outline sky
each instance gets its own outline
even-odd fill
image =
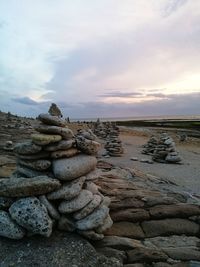
[[[166,115],[200,115],[200,0],[67,0],[0,0],[0,110],[24,116],[36,116],[42,112],[47,112],[52,101],[59,106],[64,116],[75,118],[114,117],[124,117]]]

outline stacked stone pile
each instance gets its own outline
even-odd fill
[[[87,139],[92,140],[93,140],[93,141],[97,139],[97,137],[93,132],[91,129],[83,130],[85,129],[79,129],[77,132],[77,136],[82,136]]]
[[[104,233],[106,236],[103,240],[95,243],[97,250],[107,256],[119,258],[124,266],[156,267],[171,267],[169,266],[179,267],[200,266],[200,241],[199,237],[200,229],[200,206],[197,195],[195,199],[195,197],[174,186],[159,178],[152,178],[144,175],[140,176],[133,176],[131,169],[121,169],[114,167],[110,167],[105,164],[105,168],[100,179],[96,183],[100,188],[100,192],[111,198],[110,211],[111,218],[114,222],[111,228]],[[99,165],[103,168],[103,162]]]
[[[47,114],[40,114],[38,119],[41,123],[34,128],[40,133],[31,134],[31,140],[23,143],[17,144],[14,149],[17,156],[17,169],[9,179],[0,179],[0,236],[4,236],[13,239],[19,239],[27,235],[37,234],[49,237],[52,232],[53,226],[61,230],[70,231],[75,231],[84,236],[90,239],[98,240],[104,237],[103,232],[112,225],[112,221],[109,215],[109,207],[110,202],[109,198],[105,197],[98,191],[98,187],[93,183],[100,175],[96,168],[97,161],[95,155],[100,147],[99,143],[81,136],[75,137],[73,133],[65,124],[66,122],[58,117]]]
[[[178,151],[176,150],[175,143],[172,138],[165,133],[162,133],[158,141],[157,145],[154,150],[152,158],[155,161],[162,163],[178,163],[181,161],[181,157],[179,155]]]
[[[107,154],[110,156],[116,156],[114,157],[121,156],[124,152],[121,140],[119,138],[119,128],[116,126],[115,126],[111,128],[108,136],[107,137],[105,147],[106,151],[107,149]]]
[[[100,138],[105,139],[107,135],[107,127],[105,123],[101,122],[100,122],[99,118],[95,124],[94,122],[94,134]]]
[[[144,148],[142,152],[142,154],[145,154],[152,155],[158,143],[158,141],[156,137],[154,136],[152,136],[147,143],[143,146]]]

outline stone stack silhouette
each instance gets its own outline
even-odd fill
[[[176,149],[174,140],[169,136],[165,133],[161,134],[156,147],[155,147],[152,158],[154,161],[162,163],[178,163],[181,161],[181,157],[180,157],[178,152]]]
[[[94,124],[94,134],[100,138],[105,139],[107,135],[107,128],[105,124],[105,123],[102,122],[98,119]]]
[[[112,221],[109,215],[109,209],[110,199],[104,196],[98,191],[98,187],[92,181],[97,180],[100,174],[96,169],[97,160],[95,156],[101,144],[80,135],[75,137],[72,131],[66,127],[66,121],[60,118],[46,114],[40,114],[37,119],[41,122],[35,128],[38,133],[31,134],[31,140],[16,145],[14,149],[17,157],[17,169],[9,179],[1,179],[0,184],[0,236],[4,236],[12,239],[20,239],[27,235],[39,234],[48,237],[50,236],[54,227],[66,231],[75,231],[89,239],[99,240],[104,237],[103,232],[112,225]]]
[[[144,148],[142,152],[142,154],[145,154],[152,155],[158,143],[158,141],[156,137],[154,136],[152,136],[149,140],[143,147]]]
[[[109,156],[121,156],[124,152],[122,145],[122,143],[120,139],[119,138],[119,128],[117,126],[113,125],[112,124],[112,128],[111,128],[106,140],[105,149],[106,149]]]

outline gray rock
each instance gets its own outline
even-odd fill
[[[55,206],[47,199],[45,195],[41,196],[39,196],[39,199],[41,203],[45,206],[49,214],[52,219],[58,220],[60,219],[60,215]]]
[[[80,153],[80,151],[76,148],[72,148],[65,150],[61,150],[55,151],[51,153],[51,158],[55,159],[62,158],[69,158],[74,156]]]
[[[66,231],[71,232],[75,231],[76,228],[75,225],[74,221],[71,219],[72,218],[66,215],[62,215],[59,220],[58,223],[58,229],[62,231]]]
[[[48,194],[47,197],[50,200],[62,199],[69,200],[74,198],[79,195],[79,194],[81,191],[83,185],[85,181],[85,176],[81,176],[80,178],[75,179],[70,182],[67,182],[62,185],[59,189]]]
[[[33,154],[37,153],[41,151],[42,147],[31,142],[31,141],[27,141],[25,142],[16,144],[14,148],[14,152],[18,154],[27,155]]]
[[[13,198],[5,197],[0,197],[0,210],[3,210],[9,208],[14,201]]]
[[[32,141],[33,143],[39,145],[43,146],[46,145],[60,141],[63,138],[59,135],[47,134],[33,134],[31,135]]]
[[[43,171],[47,169],[51,166],[51,161],[42,159],[36,160],[35,161],[31,160],[32,161],[28,160],[25,160],[19,159],[18,162],[21,165],[38,171]]]
[[[177,163],[181,161],[181,157],[178,155],[174,155],[168,154],[166,158],[164,159],[168,162],[173,163]]]
[[[99,194],[98,186],[92,182],[90,181],[86,181],[84,185],[84,189],[91,191],[93,194]]]
[[[45,151],[40,151],[40,152],[33,154],[26,155],[18,154],[18,158],[20,159],[31,160],[46,159],[49,158],[50,154],[49,152]]]
[[[90,172],[86,175],[86,179],[87,181],[96,180],[101,176],[101,171],[98,169],[96,169]]]
[[[118,267],[114,261],[103,256],[98,254],[90,243],[84,239],[79,235],[63,232],[55,231],[49,238],[45,238],[41,236],[34,236],[26,238],[17,242],[13,240],[0,239],[0,251],[1,267],[12,267],[10,266],[19,267],[64,267],[101,267],[99,266],[108,267]]]
[[[80,230],[90,230],[94,228],[96,228],[102,225],[106,217],[108,216],[109,212],[109,208],[105,206],[100,206],[99,208],[95,209],[93,213],[90,214],[86,217],[76,222],[76,227]]]
[[[81,209],[87,205],[93,198],[93,194],[90,191],[86,190],[81,190],[80,194],[76,197],[71,200],[67,201],[62,201],[59,206],[58,208],[61,213],[71,213]]]
[[[56,116],[52,116],[48,114],[43,113],[39,115],[38,118],[39,120],[45,124],[49,125],[60,126],[64,126],[62,127],[66,126],[67,122],[64,120]]]
[[[104,218],[103,225],[100,226],[95,229],[96,232],[99,233],[103,233],[110,228],[113,224],[113,222],[109,214],[108,215],[105,219]]]
[[[20,172],[21,176],[22,177],[33,178],[37,176],[44,176],[44,175],[52,177],[53,176],[52,172],[46,171],[39,171],[35,170],[19,165],[17,165],[17,170],[19,174]]]
[[[98,252],[104,255],[109,258],[112,258],[113,257],[117,259],[123,264],[123,262],[126,262],[127,260],[126,252],[124,251],[122,251],[108,247],[103,247],[105,248],[98,248],[97,251]],[[133,266],[129,266],[129,267],[133,267]],[[134,267],[138,267],[136,266],[134,266]]]
[[[92,156],[83,155],[79,155],[68,159],[63,159],[53,160],[53,172],[56,178],[60,179],[61,180],[72,180],[85,175],[91,171],[95,169],[97,163],[97,159],[96,158]]]
[[[51,235],[52,229],[52,221],[48,215],[48,213],[46,207],[35,197],[27,197],[29,198],[24,198],[20,199],[13,203],[9,209],[10,214],[12,218],[13,219],[21,226],[28,230],[30,232],[34,234],[39,234],[48,237]]]
[[[95,141],[89,140],[81,136],[78,136],[76,139],[76,144],[78,149],[85,153],[89,155],[93,155],[97,154],[97,153],[101,146],[100,143],[99,143]]]
[[[61,186],[60,182],[56,179],[53,179],[46,176],[37,176],[39,177],[29,178],[31,179],[23,178],[19,178],[1,179],[0,182],[0,196],[11,197],[22,197],[29,196],[46,194],[47,193],[57,189]]]
[[[44,149],[44,150],[52,152],[55,151],[62,150],[66,150],[73,147],[75,143],[75,140],[71,139],[72,140],[62,140],[57,143],[47,145]]]
[[[0,236],[6,237],[12,239],[19,239],[23,238],[25,234],[25,230],[20,226],[16,224],[16,222],[12,220],[8,212],[2,211],[0,211]]]
[[[74,136],[74,135],[71,129],[64,127],[55,126],[51,126],[43,124],[41,124],[35,127],[35,128],[38,132],[42,133],[51,134],[56,134],[61,135],[63,139],[68,140],[73,138]]]
[[[105,237],[103,236],[105,235],[97,233],[94,231],[93,230],[83,231],[78,230],[77,232],[81,235],[88,239],[93,240],[101,240]]]
[[[101,196],[97,195],[94,195],[92,200],[82,209],[81,210],[74,213],[73,216],[74,219],[78,220],[82,219],[87,216],[94,211],[94,209],[98,207],[100,204],[102,200]]]

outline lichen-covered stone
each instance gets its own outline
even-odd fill
[[[32,134],[31,137],[32,138],[32,142],[38,145],[45,146],[43,145],[48,145],[48,144],[57,142],[61,140],[63,138],[59,135],[55,135],[51,134],[53,135],[47,134]]]
[[[25,142],[16,144],[14,148],[14,152],[20,154],[24,155],[28,155],[37,153],[41,151],[42,147],[31,142],[31,141],[27,141]]]
[[[48,134],[56,134],[61,135],[63,139],[68,140],[73,138],[74,136],[74,135],[71,129],[65,127],[53,126],[42,124],[39,125],[34,128],[38,131],[38,132]]]
[[[39,234],[48,237],[51,235],[52,229],[52,221],[49,216],[46,207],[35,197],[27,197],[29,198],[24,198],[20,199],[13,203],[9,209],[10,214],[12,218],[13,219],[21,226],[28,230],[30,232],[34,234]]]
[[[75,143],[75,140],[73,139],[69,140],[62,140],[57,143],[51,144],[50,144],[45,147],[44,148],[45,151],[49,151],[51,152],[61,150],[67,150],[73,147]]]
[[[64,126],[62,127],[66,126],[67,122],[64,120],[56,116],[53,116],[49,114],[41,113],[38,117],[39,120],[45,124],[49,125],[60,126]]]

